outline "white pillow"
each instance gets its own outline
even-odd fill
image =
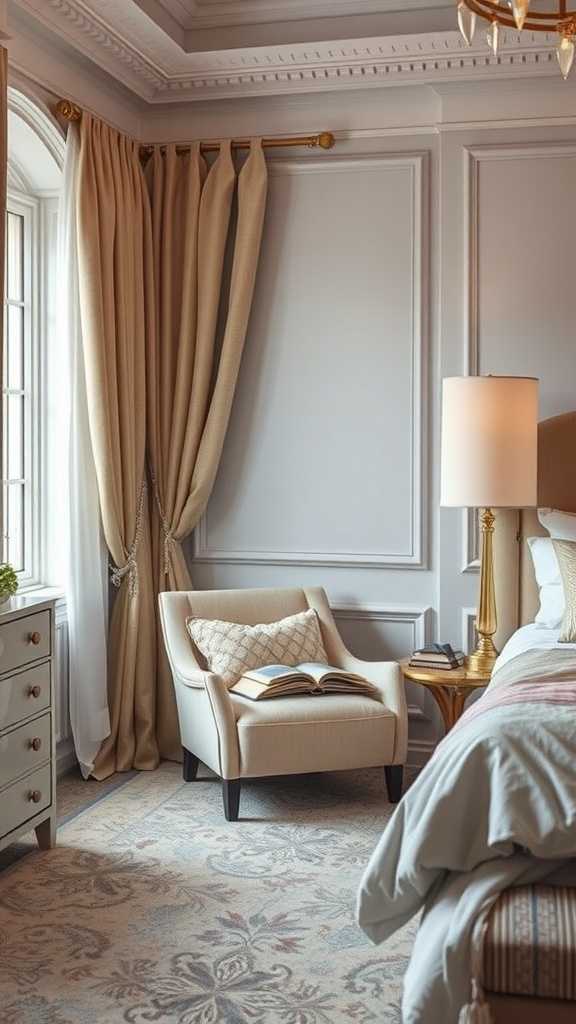
[[[561,511],[554,509],[538,509],[538,518],[542,526],[545,528],[552,538],[561,540],[576,541],[576,514]]]
[[[562,621],[565,609],[565,601],[563,584],[558,561],[552,539],[548,537],[529,537],[528,543],[534,567],[536,579],[539,589],[540,607],[534,621],[548,628],[558,628]]]
[[[224,621],[189,617],[186,624],[190,637],[205,659],[209,670],[221,676],[228,687],[237,682],[246,671],[270,664],[281,664],[293,667],[302,662],[327,662],[317,613],[313,608],[272,623],[251,626]]]

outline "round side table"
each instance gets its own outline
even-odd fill
[[[470,693],[479,688],[485,687],[489,681],[491,675],[485,674],[469,673],[465,664],[462,668],[451,670],[417,668],[409,665],[409,659],[405,659],[399,663],[404,677],[408,681],[419,683],[427,688],[435,700],[440,710],[447,733],[463,714],[465,703]]]

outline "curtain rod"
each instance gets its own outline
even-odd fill
[[[275,148],[298,147],[330,149],[335,145],[335,139],[332,132],[322,132],[317,134],[305,136],[288,136],[262,139],[262,148]],[[82,110],[79,106],[68,100],[62,98],[56,105],[55,110],[58,115],[68,122],[77,122],[81,120]],[[231,139],[231,145],[233,149],[250,149],[251,139]],[[218,152],[220,148],[220,142],[203,142],[200,146],[201,152]],[[140,157],[146,159],[151,155],[155,147],[147,144],[140,144]],[[186,152],[190,149],[190,145],[178,145],[176,148],[178,153]],[[162,145],[161,150],[166,148]]]

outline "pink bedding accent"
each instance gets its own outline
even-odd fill
[[[464,713],[453,729],[459,729],[465,726],[480,715],[492,709],[504,706],[518,704],[529,704],[576,705],[576,680],[553,683],[547,683],[543,681],[520,683],[486,692],[477,702]]]

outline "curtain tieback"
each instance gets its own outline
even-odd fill
[[[130,596],[135,597],[138,593],[139,580],[138,576],[137,553],[142,531],[147,487],[145,478],[143,479],[140,491],[137,510],[134,537],[132,544],[128,551],[125,563],[121,567],[111,563],[110,567],[112,584],[118,589],[121,585],[123,580],[127,575]]]
[[[177,543],[173,530],[168,521],[164,512],[160,498],[156,479],[150,467],[150,477],[152,482],[156,504],[164,535],[163,550],[163,574],[168,577],[172,564],[172,558],[171,549],[173,545]]]

